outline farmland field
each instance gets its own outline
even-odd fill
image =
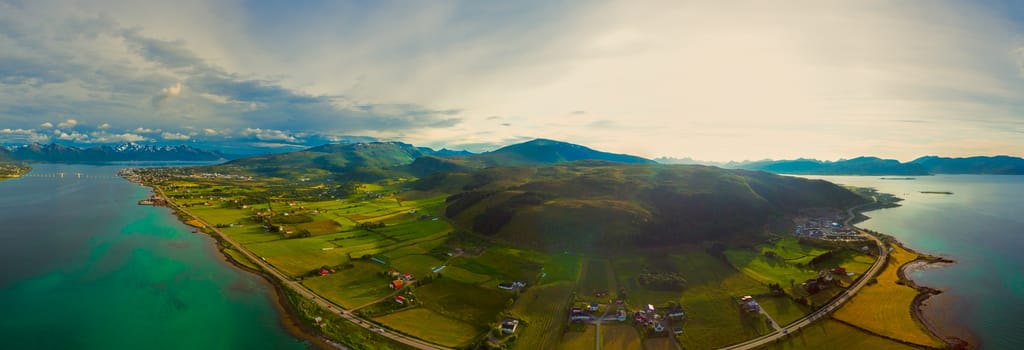
[[[375,318],[374,320],[386,326],[412,336],[445,346],[456,347],[468,345],[480,332],[472,325],[446,317],[425,308],[414,308],[414,309],[398,312]]]
[[[521,330],[516,345],[516,349],[549,349],[554,347],[559,341],[561,327],[567,322],[568,311],[567,307],[573,287],[572,283],[563,282],[540,286],[535,286],[528,289],[522,294],[511,310],[512,317],[522,320],[525,327]]]
[[[918,291],[908,286],[896,283],[899,279],[898,272],[901,266],[917,258],[917,254],[909,251],[898,245],[894,245],[885,269],[876,277],[877,283],[867,285],[839,310],[834,313],[833,317],[837,319],[857,326],[878,334],[925,346],[942,347],[943,343],[926,332],[918,321],[914,319],[911,313],[910,306]]]
[[[378,274],[386,269],[380,264],[362,261],[355,261],[352,268],[340,270],[336,273],[325,276],[305,278],[302,283],[320,295],[346,308],[352,308],[367,304],[388,295],[393,291],[387,285],[390,280]]]
[[[603,341],[602,348],[607,349],[638,349],[642,347],[641,338],[634,327],[626,324],[620,325],[602,325],[602,339]]]
[[[557,348],[559,349],[576,350],[586,350],[595,349],[596,326],[587,326],[583,332],[566,332],[562,334],[560,342]]]
[[[813,349],[867,349],[890,350],[908,350],[917,348],[867,333],[858,329],[830,319],[824,319],[804,328],[800,332],[792,334],[785,338],[776,342],[760,348],[762,350],[790,350]]]

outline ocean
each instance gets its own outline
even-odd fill
[[[1024,176],[998,175],[940,175],[916,177],[912,180],[889,180],[876,176],[804,176],[810,178],[818,178],[841,184],[863,187],[872,187],[905,199],[899,207],[866,212],[870,219],[857,226],[894,236],[908,247],[923,253],[946,257],[955,260],[954,264],[914,271],[910,275],[918,284],[940,289],[944,292],[929,299],[924,308],[925,318],[944,334],[958,336],[988,349],[1024,349],[1024,242]],[[928,194],[921,191],[953,192],[951,194]]]
[[[260,277],[230,266],[216,249],[215,239],[202,234],[195,234],[177,220],[168,208],[140,206],[135,203],[150,194],[149,189],[116,177],[115,173],[122,166],[64,165],[39,164],[24,178],[0,182],[0,311],[0,348],[9,349],[304,349],[306,344],[288,333],[281,323],[272,286]],[[63,179],[55,174],[65,172]]]

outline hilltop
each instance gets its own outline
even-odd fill
[[[551,164],[581,160],[598,160],[625,163],[640,163],[651,164],[655,162],[639,157],[598,151],[582,146],[564,142],[542,139],[507,146],[491,152],[476,154],[463,151],[435,150],[399,142],[374,142],[324,145],[300,151],[243,158],[210,168],[218,172],[241,173],[279,177],[330,177],[342,180],[373,181],[388,178],[421,177],[440,172],[464,171],[499,166],[521,166]]]
[[[518,244],[551,251],[590,249],[611,251],[625,248],[739,239],[743,240],[763,233],[767,227],[780,223],[785,216],[805,207],[842,207],[858,203],[862,198],[836,185],[823,181],[786,177],[760,172],[691,165],[618,164],[607,162],[583,161],[536,167],[494,167],[471,173],[441,173],[419,181],[417,189],[460,192],[448,198],[445,215],[466,229]]]

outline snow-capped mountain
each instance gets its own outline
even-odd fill
[[[200,150],[187,145],[165,146],[144,145],[135,143],[129,143],[82,148],[61,145],[53,143],[49,144],[34,143],[20,146],[8,146],[0,149],[0,159],[6,159],[22,161],[51,162],[99,162],[122,161],[213,161],[228,158],[219,151]]]

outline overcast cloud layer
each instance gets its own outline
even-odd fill
[[[868,154],[907,160],[922,155],[1024,154],[1024,43],[1021,22],[1024,9],[996,1],[964,2],[785,1],[770,6],[763,1],[576,2],[570,5],[553,2],[367,2],[173,1],[0,1],[0,143],[58,142],[82,145],[119,142],[186,143],[226,149],[292,148],[342,140],[349,135],[363,135],[429,146],[483,150],[536,137],[560,139],[614,152],[715,160],[809,157],[832,159]]]

